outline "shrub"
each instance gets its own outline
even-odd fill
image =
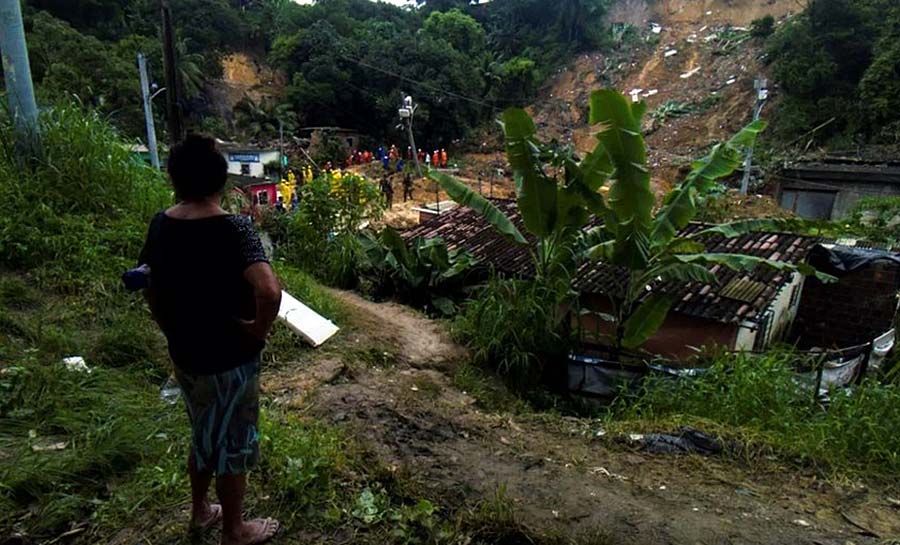
[[[370,281],[377,296],[393,296],[408,304],[421,308],[430,313],[447,317],[454,315],[457,311],[457,303],[465,294],[475,278],[476,260],[469,253],[449,250],[441,237],[426,240],[419,237],[407,242],[393,229],[386,227],[378,237],[366,236],[360,238],[364,256],[361,272]]]
[[[564,353],[567,344],[565,334],[560,327],[563,316],[562,306],[567,292],[561,288],[548,286],[542,283],[494,277],[477,293],[475,297],[464,305],[454,324],[454,336],[472,349],[474,362],[488,366],[511,379],[519,386],[529,385],[538,378],[542,361],[547,357]]]
[[[900,242],[900,197],[865,197],[857,203],[850,215],[849,230],[856,233],[867,241],[875,244],[894,245]]]
[[[354,287],[358,276],[358,264],[361,250],[356,237],[365,223],[380,218],[384,205],[380,191],[375,185],[358,175],[347,174],[340,177],[322,176],[304,185],[301,190],[298,210],[291,214],[271,212],[264,217],[261,226],[271,234],[276,246],[276,255],[291,265],[306,270],[324,281],[343,287]]]
[[[775,18],[771,15],[767,15],[763,17],[752,21],[750,35],[756,38],[765,38],[771,35],[775,32]]]

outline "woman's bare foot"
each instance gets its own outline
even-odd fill
[[[203,507],[200,512],[193,513],[189,526],[189,530],[193,532],[202,532],[208,530],[221,523],[223,513],[221,505],[217,504],[212,504],[206,503]]]
[[[275,536],[280,527],[280,523],[276,520],[269,518],[264,519],[257,519],[244,523],[238,532],[234,534],[223,532],[221,541],[221,545],[259,545],[267,542]]]

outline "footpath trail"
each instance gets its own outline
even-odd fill
[[[450,340],[441,323],[427,319],[415,311],[393,303],[372,303],[348,292],[335,292],[352,316],[352,325],[338,342],[359,356],[358,361],[336,360],[334,349],[315,357],[313,361],[276,372],[263,384],[267,394],[286,406],[305,410],[351,432],[381,456],[386,465],[413,479],[426,495],[448,510],[474,504],[502,489],[526,525],[540,530],[555,529],[573,535],[601,530],[612,543],[731,544],[881,544],[884,537],[900,535],[900,517],[881,492],[856,485],[839,486],[819,479],[812,472],[765,462],[765,469],[723,457],[652,455],[636,451],[612,436],[598,437],[596,421],[543,414],[511,415],[482,410],[477,400],[454,385],[453,377],[466,352]]]

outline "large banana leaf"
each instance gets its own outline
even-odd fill
[[[591,96],[590,124],[599,126],[597,136],[615,169],[608,199],[608,205],[615,215],[616,222],[616,241],[612,257],[616,264],[635,269],[645,268],[648,258],[648,239],[654,197],[650,189],[650,174],[646,167],[646,150],[640,127],[640,118],[646,108],[639,104],[632,105],[621,93],[608,89],[594,92]]]
[[[397,231],[390,227],[385,227],[380,234],[382,243],[389,253],[393,254],[399,265],[403,267],[408,267],[410,262],[410,258],[406,243]]]
[[[700,253],[696,254],[686,254],[672,255],[671,259],[683,263],[689,263],[707,266],[712,265],[721,265],[736,271],[751,271],[760,267],[764,267],[783,272],[798,272],[806,276],[813,276],[824,282],[833,282],[837,280],[834,276],[818,271],[813,267],[805,263],[794,264],[752,256],[740,254],[714,253]]]
[[[594,150],[587,154],[580,162],[576,171],[576,180],[584,184],[589,189],[594,192],[598,191],[607,181],[613,174],[614,168],[609,155],[605,149],[598,143]]]
[[[523,109],[511,108],[504,112],[502,125],[505,133],[507,154],[516,182],[518,207],[527,230],[536,236],[541,237],[551,234],[556,226],[558,208],[557,203],[557,185],[556,180],[546,177],[542,170],[538,158],[539,151],[535,139],[536,130],[532,119]]]
[[[635,312],[624,322],[624,335],[622,341],[622,346],[631,349],[637,348],[653,336],[662,326],[673,302],[672,297],[661,293],[653,293],[643,301]]]
[[[439,183],[452,199],[462,206],[470,208],[478,213],[492,226],[505,237],[513,242],[520,244],[527,244],[526,239],[508,217],[489,201],[463,183],[448,175],[431,169],[427,174],[429,178]]]
[[[646,275],[645,282],[656,280],[683,282],[697,282],[703,284],[717,284],[717,277],[704,266],[696,263],[668,263],[651,269]]]
[[[653,247],[660,247],[669,243],[696,215],[698,194],[708,191],[718,179],[732,174],[741,164],[743,150],[754,143],[758,135],[766,126],[766,121],[758,120],[747,126],[726,143],[716,145],[706,157],[695,162],[691,172],[683,182],[668,194],[662,207],[654,219],[652,233],[650,237]]]
[[[809,224],[805,220],[791,219],[762,218],[760,219],[747,219],[714,226],[702,230],[692,235],[691,238],[695,238],[703,236],[716,234],[724,236],[726,238],[733,238],[756,232],[771,231],[807,232],[811,230]]]

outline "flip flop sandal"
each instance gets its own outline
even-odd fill
[[[273,539],[277,534],[280,529],[280,524],[277,520],[270,518],[258,519],[252,522],[257,522],[261,523],[261,528],[259,533],[253,537],[244,545],[262,545]]]

